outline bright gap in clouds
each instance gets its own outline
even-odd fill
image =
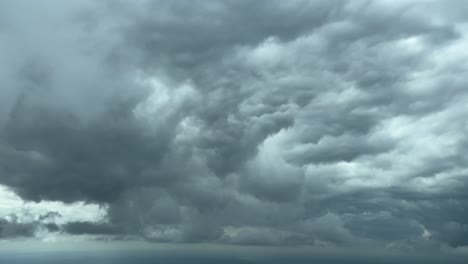
[[[53,201],[42,201],[38,202],[24,201],[17,195],[7,187],[0,185],[0,219],[1,229],[0,233],[7,238],[19,239],[30,238],[29,232],[21,233],[21,229],[27,228],[31,228],[30,232],[34,232],[35,237],[40,240],[53,242],[67,237],[67,233],[60,230],[60,226],[73,222],[82,222],[101,223],[106,221],[106,207],[101,205],[93,204],[87,204],[83,202],[77,202],[69,204]],[[57,225],[58,229],[51,228],[47,228],[48,223]]]

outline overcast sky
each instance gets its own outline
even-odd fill
[[[464,0],[310,0],[238,0],[122,1],[0,0],[0,241],[22,245],[78,241],[83,244],[104,241],[117,244],[138,241],[149,246],[161,243],[237,247],[274,246],[280,248],[308,247],[350,252],[393,250],[418,254],[468,254],[468,2]]]

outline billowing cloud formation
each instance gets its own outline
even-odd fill
[[[0,44],[5,53],[0,66],[0,183],[9,187],[26,200],[82,201],[108,205],[108,223],[71,222],[62,229],[73,234],[125,234],[163,242],[207,242],[237,244],[377,245],[401,248],[453,246],[466,246],[468,230],[467,185],[468,181],[466,101],[467,42],[466,3],[462,1],[288,1],[117,1],[66,3],[51,1],[14,1],[1,3]]]

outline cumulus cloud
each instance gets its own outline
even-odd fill
[[[279,245],[302,244],[345,246],[356,245],[407,246],[416,247],[430,240],[438,245],[465,246],[468,221],[466,201],[468,161],[464,158],[467,147],[466,100],[468,96],[465,87],[468,29],[464,12],[468,7],[463,1],[320,1],[117,1],[66,3],[51,0],[38,3],[22,1],[1,3],[0,46],[6,53],[0,65],[0,183],[7,186],[26,201],[50,201],[94,203],[107,206],[107,218],[102,221],[74,221],[47,228],[73,234],[130,235],[161,242],[200,242]]]

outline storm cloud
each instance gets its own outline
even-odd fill
[[[275,245],[366,246],[424,249],[468,246],[468,169],[467,76],[468,4],[463,1],[246,1],[86,1],[68,2],[48,0],[44,1],[2,1],[0,7],[0,184],[7,186],[26,201],[94,202],[107,208],[106,222],[77,221],[62,225],[48,224],[52,229],[74,234],[91,234],[138,237],[157,242]],[[1,222],[2,235],[35,233],[28,226]]]

